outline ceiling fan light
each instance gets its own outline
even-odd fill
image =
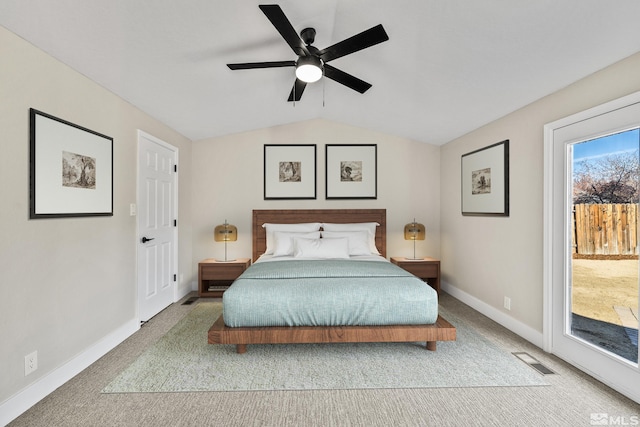
[[[296,77],[300,80],[309,83],[316,82],[322,77],[323,73],[322,64],[320,59],[314,56],[303,56],[298,59],[296,66]]]

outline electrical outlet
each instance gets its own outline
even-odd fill
[[[37,370],[38,365],[37,356],[37,351],[33,351],[35,352],[31,353],[24,358],[25,364],[25,376],[26,376]]]
[[[507,310],[511,310],[511,300],[510,298],[505,296],[504,299],[504,308]]]

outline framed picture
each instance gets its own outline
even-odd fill
[[[346,145],[328,144],[325,147],[325,168],[326,190],[326,199],[377,199],[377,144]]]
[[[270,145],[264,144],[264,200],[311,199],[316,199],[316,144],[290,145]]]
[[[113,216],[113,138],[98,133],[34,109],[30,109],[30,219],[64,217]]]
[[[463,215],[509,216],[509,139],[463,155],[461,159],[461,188],[462,194],[461,209]]]

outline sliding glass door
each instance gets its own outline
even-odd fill
[[[548,350],[636,400],[640,400],[640,371],[638,363],[638,273],[640,265],[638,261],[638,180],[640,141],[640,94],[545,126],[545,149],[545,265],[546,291],[545,342]]]
[[[570,181],[569,204],[571,225],[569,229],[571,241],[569,259],[570,268],[566,287],[569,292],[566,299],[568,318],[567,332],[573,337],[582,340],[587,344],[637,364],[638,356],[638,210],[640,130],[636,128],[597,138],[568,144]]]

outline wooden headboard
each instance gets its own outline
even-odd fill
[[[253,210],[252,237],[252,260],[256,261],[258,257],[264,253],[266,249],[266,230],[261,226],[265,223],[305,223],[312,222],[345,223],[376,222],[380,224],[376,229],[376,237],[375,235],[376,246],[383,257],[386,257],[386,209],[303,209],[301,210]]]

